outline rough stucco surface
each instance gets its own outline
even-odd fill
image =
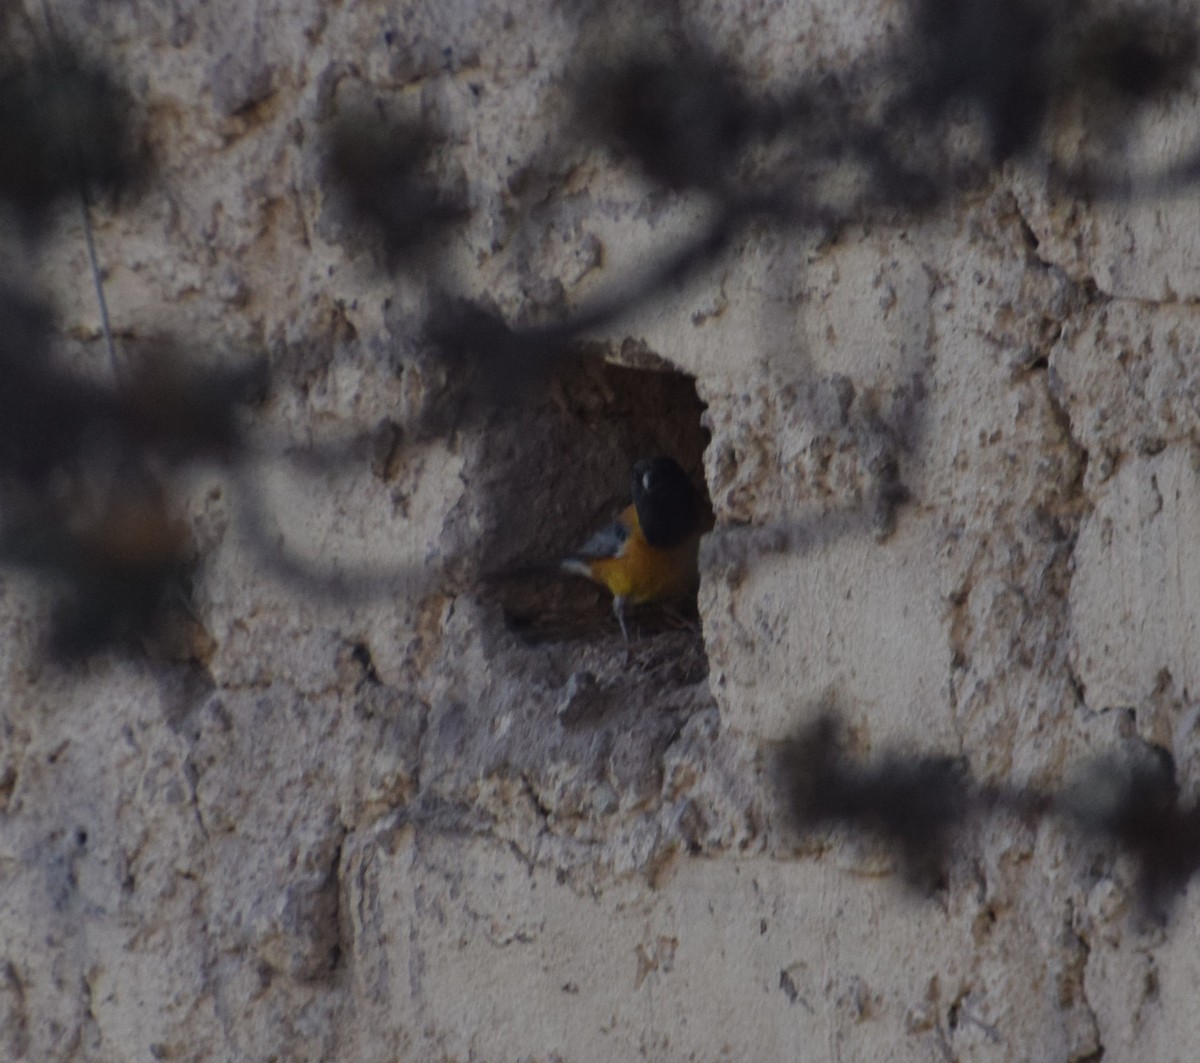
[[[710,439],[702,461],[718,527],[706,545],[699,605],[707,672],[688,632],[635,641],[629,665],[615,633],[541,644],[514,636],[462,561],[485,539],[498,562],[535,556],[618,500],[625,474],[593,385],[545,399],[543,429],[499,422],[323,472],[264,459],[253,482],[290,550],[326,563],[401,568],[408,581],[388,595],[321,596],[265,562],[224,473],[200,470],[189,483],[186,516],[204,561],[194,605],[210,649],[189,666],[103,656],[68,674],[37,662],[44,598],[15,574],[0,581],[0,1058],[39,1060],[948,1060],[1186,1060],[1197,1045],[1195,895],[1185,895],[1165,932],[1137,919],[1127,872],[1057,826],[988,822],[934,900],[905,893],[889,857],[849,836],[799,847],[776,805],[765,766],[774,743],[833,703],[860,751],[925,750],[962,757],[982,779],[1062,784],[1084,757],[1144,738],[1173,751],[1191,788],[1200,770],[1193,701],[1200,567],[1195,204],[1089,207],[1049,196],[1043,176],[1014,167],[931,221],[845,230],[823,242],[750,230],[717,265],[597,338],[608,351],[636,346],[695,376]],[[525,0],[404,3],[302,0],[50,3],[58,32],[111,64],[140,97],[158,172],[142,198],[95,216],[109,304],[122,343],[168,334],[215,352],[266,352],[279,382],[253,428],[265,446],[327,439],[414,420],[439,381],[415,352],[425,295],[414,277],[387,278],[324,198],[315,146],[323,122],[344,107],[435,117],[452,136],[446,178],[466,189],[473,214],[451,253],[454,283],[510,315],[581,300],[689,227],[702,205],[648,188],[598,153],[579,149],[547,181],[530,225],[514,203],[525,168],[570,117],[563,79],[577,31],[570,5]],[[901,16],[895,4],[719,0],[689,9],[745,74],[769,86],[888,42]],[[57,302],[66,356],[100,373],[99,323],[77,212],[67,212],[31,269]],[[869,510],[882,456],[898,448],[910,500],[884,528]]]

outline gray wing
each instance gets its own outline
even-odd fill
[[[630,535],[630,529],[618,519],[600,529],[581,547],[574,552],[573,557],[583,559],[608,558],[618,556]]]

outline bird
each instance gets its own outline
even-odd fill
[[[670,457],[660,456],[636,462],[632,470],[632,501],[613,521],[601,528],[560,564],[561,571],[583,576],[605,586],[613,595],[613,611],[627,644],[629,639],[625,616],[625,606],[680,599],[694,592],[698,584],[698,549],[703,528],[701,500],[694,486],[680,465]]]

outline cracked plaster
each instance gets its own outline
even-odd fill
[[[888,859],[846,837],[798,847],[779,820],[762,767],[769,745],[832,698],[862,751],[899,747],[958,754],[988,778],[1062,782],[1082,755],[1139,736],[1167,745],[1191,771],[1194,619],[1194,208],[1178,201],[1129,209],[1058,203],[1035,178],[1014,173],[920,226],[851,228],[823,244],[752,231],[727,258],[599,341],[640,345],[695,376],[711,438],[703,463],[717,519],[699,601],[708,678],[650,687],[624,666],[611,631],[588,646],[529,647],[506,634],[451,561],[489,518],[488,441],[466,435],[398,451],[381,476],[364,464],[319,477],[268,462],[258,482],[280,529],[298,551],[365,564],[403,563],[412,581],[384,599],[316,597],[263,565],[228,486],[206,473],[190,487],[187,517],[205,556],[196,605],[213,650],[197,667],[102,660],[62,677],[33,659],[39,600],[19,578],[3,577],[5,703],[0,711],[0,1050],[12,1059],[705,1060],[734,1059],[1185,1059],[1195,1043],[1193,899],[1185,897],[1166,935],[1135,922],[1121,866],[1101,872],[1087,841],[998,823],[933,901],[904,894]],[[512,190],[565,105],[558,77],[571,41],[563,4],[318,4],[292,0],[254,5],[125,2],[59,12],[64,32],[116,64],[143,96],[162,175],[143,201],[97,215],[108,297],[123,336],[198,335],[224,351],[262,349],[289,383],[262,414],[262,438],[311,440],[415,417],[438,384],[408,354],[423,301],[416,284],[384,281],[325,212],[312,149],[318,124],[336,108],[371,99],[399,114],[436,114],[452,134],[451,177],[467,182],[474,212],[451,273],[513,315],[530,302],[577,301],[694,222],[702,205],[656,194],[586,154],[547,183],[540,243],[520,240]],[[896,4],[697,4],[695,15],[754,78],[784,80],[807,62],[826,69],[895,33]],[[99,329],[77,220],[65,214],[34,272],[55,293],[70,358],[87,365]],[[891,453],[912,496],[888,529],[863,511]],[[563,721],[558,708],[589,671],[611,700],[598,717]]]

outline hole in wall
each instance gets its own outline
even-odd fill
[[[542,398],[490,426],[469,476],[484,492],[478,496],[480,596],[493,619],[518,645],[589,648],[626,660],[626,644],[613,613],[610,590],[580,576],[563,573],[557,566],[631,502],[633,464],[662,454],[676,459],[701,496],[702,521],[710,521],[711,508],[703,476],[703,452],[710,436],[701,421],[704,410],[694,379],[638,343],[629,340],[620,346],[593,344],[570,374],[555,380]],[[694,598],[665,605],[652,604],[627,610],[630,660],[654,671],[672,657],[679,665],[676,681],[695,681],[707,673]]]
[[[710,722],[716,715],[702,633],[696,617],[664,618],[649,610],[629,615],[630,643],[622,639],[606,589],[558,571],[558,563],[629,502],[633,463],[648,456],[670,454],[703,490],[702,457],[708,438],[694,380],[634,343],[615,347],[597,345],[519,409],[492,410],[482,428],[462,437],[462,494],[442,528],[441,552],[462,559],[439,653],[446,686],[432,704],[422,746],[423,785],[470,794],[469,801],[498,815],[534,815],[540,823],[538,857],[585,870],[590,882],[599,860],[650,869],[684,847],[702,846],[708,829],[701,815],[674,812],[679,793],[664,797],[667,752],[682,741],[680,756],[704,757],[706,727],[688,728],[694,717]],[[656,841],[648,848],[639,840],[648,832]],[[598,849],[582,839],[605,840]]]

